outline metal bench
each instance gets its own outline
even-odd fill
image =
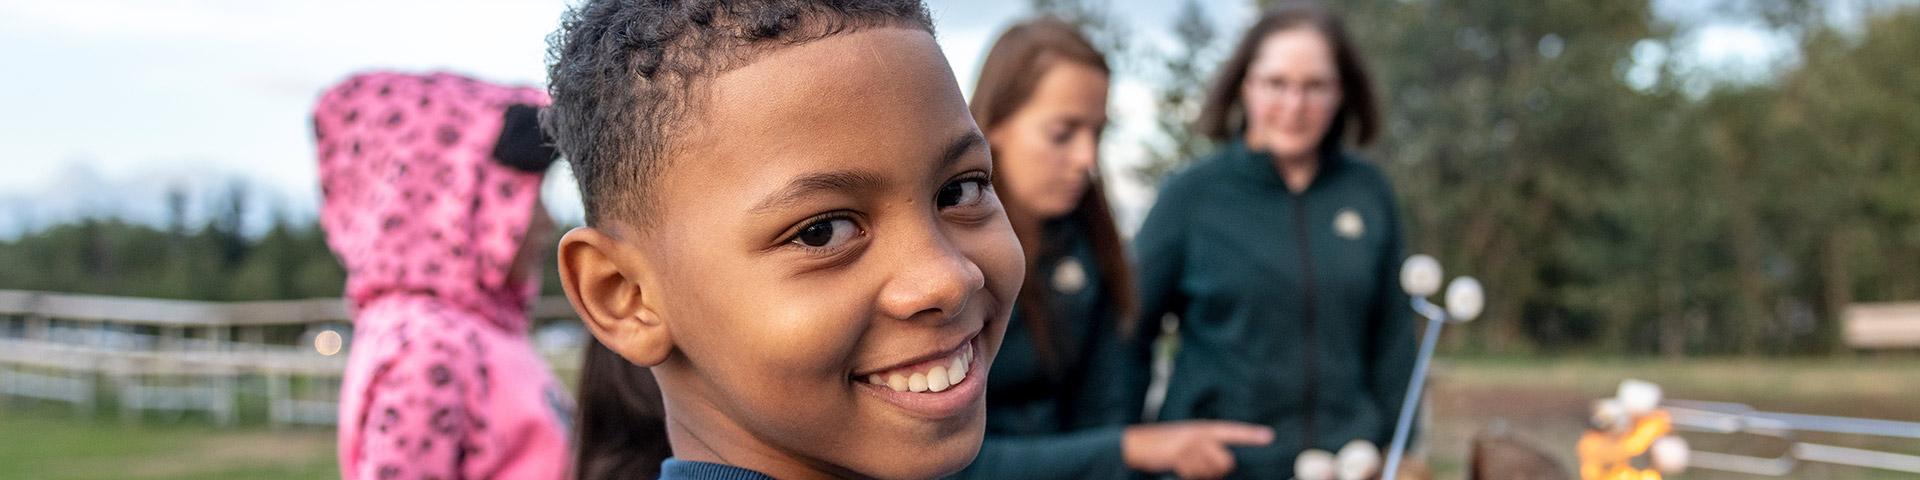
[[[1849,305],[1844,311],[1843,336],[1846,346],[1858,349],[1920,349],[1920,302],[1900,302],[1896,303],[1857,303]]]

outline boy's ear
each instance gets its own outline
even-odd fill
[[[604,232],[590,227],[580,227],[567,232],[561,239],[558,249],[558,263],[560,278],[568,298],[590,332],[610,349],[636,364],[651,367],[664,362],[673,349],[673,340],[664,318],[653,309],[643,288],[647,262],[631,246]]]

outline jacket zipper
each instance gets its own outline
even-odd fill
[[[1314,266],[1310,250],[1307,216],[1304,193],[1293,195],[1294,225],[1302,270],[1303,317],[1302,328],[1302,353],[1305,370],[1305,387],[1303,393],[1304,410],[1302,444],[1306,448],[1317,448],[1317,391],[1318,377],[1316,329],[1316,291]]]

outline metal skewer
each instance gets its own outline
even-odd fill
[[[1449,283],[1446,294],[1446,309],[1434,304],[1426,298],[1439,291],[1442,274],[1440,264],[1432,257],[1420,253],[1408,258],[1401,269],[1402,288],[1410,295],[1413,310],[1428,320],[1408,390],[1405,395],[1386,462],[1383,479],[1395,479],[1410,436],[1411,423],[1423,389],[1430,362],[1442,325],[1450,322],[1461,323],[1473,320],[1480,314],[1484,306],[1484,292],[1479,282],[1471,277],[1460,277]]]

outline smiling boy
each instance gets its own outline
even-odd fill
[[[664,398],[674,459],[663,465],[663,478],[932,478],[956,472],[975,457],[983,435],[985,376],[1000,343],[1024,269],[1021,251],[992,188],[990,158],[918,0],[722,2],[590,1],[574,9],[554,41],[550,74],[554,101],[545,121],[581,184],[590,226],[567,232],[559,247],[561,277],[573,305],[598,340],[636,364],[653,368]]]

